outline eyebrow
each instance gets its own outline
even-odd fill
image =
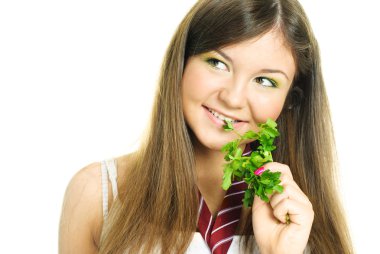
[[[222,56],[230,62],[233,63],[232,59],[226,54],[220,50],[218,49],[216,49],[215,52],[216,52]]]
[[[274,69],[263,69],[259,71],[262,73],[278,73],[283,74],[289,81],[289,78],[286,73],[280,70]]]
[[[289,78],[286,73],[281,70],[275,69],[262,69],[258,72],[261,73],[279,73],[283,75],[289,80]],[[213,50],[223,57],[233,64],[233,62],[231,58],[232,57],[230,57],[219,49],[217,49]]]

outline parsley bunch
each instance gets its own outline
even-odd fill
[[[269,118],[266,123],[258,124],[260,129],[258,134],[251,130],[242,135],[235,131],[230,120],[225,120],[225,124],[223,127],[225,131],[234,131],[239,137],[239,138],[223,146],[221,150],[226,153],[224,158],[227,162],[224,166],[224,171],[222,189],[227,190],[231,185],[232,180],[243,180],[249,185],[245,192],[243,202],[246,207],[251,207],[253,203],[254,195],[258,195],[264,202],[269,202],[268,194],[269,195],[276,191],[282,194],[283,188],[280,184],[280,172],[272,172],[268,169],[264,171],[262,167],[265,163],[274,161],[273,160],[271,152],[277,148],[273,144],[275,137],[280,136],[278,131],[276,128],[278,124]],[[258,140],[260,144],[257,149],[253,151],[249,156],[242,156],[242,149],[238,146],[245,140],[252,140],[250,139]]]

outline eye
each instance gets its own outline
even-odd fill
[[[273,80],[268,78],[262,77],[259,77],[255,78],[255,81],[261,85],[265,87],[278,87],[277,83]]]
[[[209,58],[205,60],[207,61],[206,62],[210,64],[213,67],[220,70],[227,70],[228,72],[228,68],[226,64],[219,60],[215,58]]]

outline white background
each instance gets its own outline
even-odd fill
[[[153,93],[164,51],[176,27],[195,0],[149,1],[86,1],[82,0],[50,1],[38,1],[2,0],[0,4],[0,190],[1,199],[0,221],[0,253],[57,253],[59,216],[65,189],[70,179],[79,169],[92,162],[128,153],[135,148],[149,115]],[[379,31],[376,24],[380,24],[377,1],[312,1],[302,0],[320,44],[324,74],[331,106],[340,161],[341,190],[357,253],[373,253],[378,250],[379,210],[377,204],[379,200],[377,184],[380,176],[376,152],[380,143],[378,125],[379,112]]]

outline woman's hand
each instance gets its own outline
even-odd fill
[[[287,165],[273,162],[264,165],[265,169],[269,169],[273,172],[277,171],[281,172],[281,184],[284,188],[283,193],[275,193],[269,196],[270,202],[266,203],[257,196],[255,196],[252,208],[252,221],[255,238],[260,250],[264,254],[279,254],[284,253],[301,254],[306,247],[310,233],[314,217],[314,213],[312,205],[308,198],[302,191],[293,179],[290,169]],[[289,213],[290,223],[286,224],[286,217]]]

